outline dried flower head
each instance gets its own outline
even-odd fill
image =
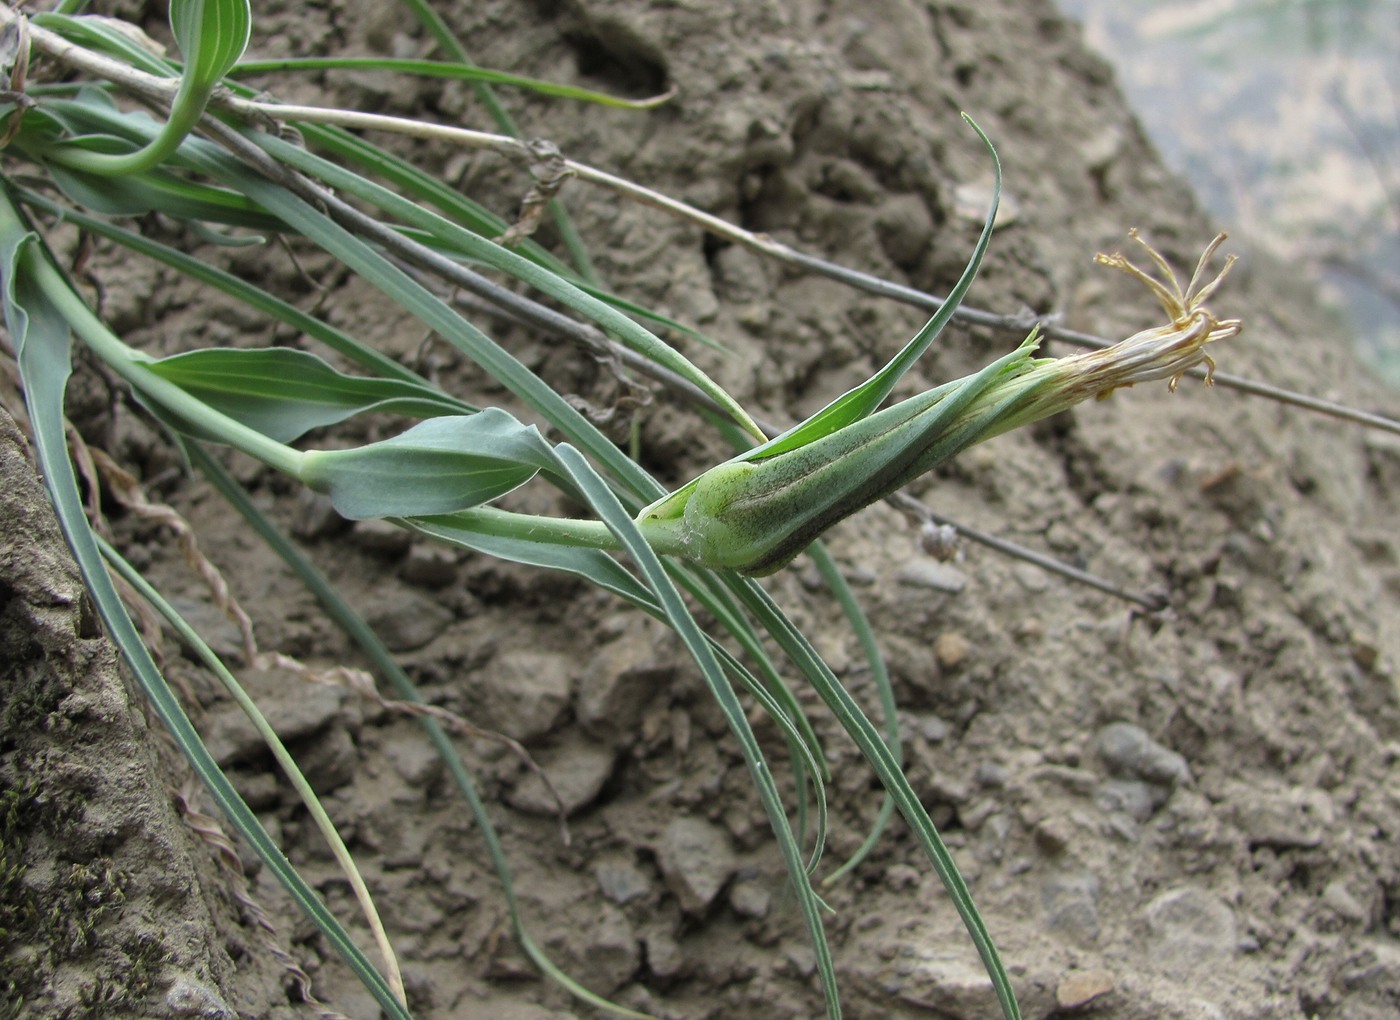
[[[1206,366],[1206,383],[1211,385],[1215,362],[1205,349],[1208,345],[1237,335],[1243,327],[1240,319],[1220,319],[1205,306],[1238,259],[1228,256],[1222,269],[1207,283],[1201,284],[1211,260],[1228,235],[1221,233],[1206,247],[1185,289],[1163,256],[1132,230],[1128,234],[1144,248],[1160,273],[1160,278],[1141,269],[1120,253],[1095,255],[1096,263],[1121,270],[1148,286],[1170,319],[1166,325],[1150,328],[1110,346],[1057,359],[1036,360],[1030,370],[993,388],[980,403],[991,402],[1016,389],[1027,398],[983,431],[983,440],[1063,411],[1092,397],[1103,400],[1116,389],[1165,377],[1173,393],[1184,374],[1202,363]]]
[[[1142,246],[1162,275],[1160,279],[1139,268],[1120,253],[1095,255],[1096,263],[1121,270],[1149,287],[1171,321],[1167,326],[1145,330],[1100,353],[1114,365],[1106,386],[1095,393],[1103,399],[1115,388],[1166,376],[1173,392],[1183,374],[1203,362],[1206,367],[1206,385],[1213,384],[1214,359],[1205,351],[1206,345],[1237,335],[1243,327],[1240,319],[1219,320],[1205,305],[1238,260],[1234,255],[1227,256],[1223,267],[1209,283],[1201,284],[1213,256],[1228,236],[1222,232],[1207,246],[1184,290],[1167,261],[1133,229],[1128,235]],[[1083,356],[1087,360],[1096,357],[1097,353]]]

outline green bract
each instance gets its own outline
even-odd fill
[[[938,388],[789,449],[775,441],[780,453],[743,455],[712,469],[685,487],[644,509],[637,522],[655,546],[710,566],[759,576],[779,570],[834,524],[902,486],[980,439],[982,421],[967,421],[969,407],[997,383],[1020,375],[1031,363],[1034,339],[973,376]],[[1026,395],[1013,392],[1002,399],[1011,406]]]

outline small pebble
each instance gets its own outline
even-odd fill
[[[624,859],[599,861],[594,868],[594,876],[604,896],[620,905],[647,896],[651,890],[650,880],[634,862]]]
[[[955,567],[931,560],[918,560],[900,569],[896,577],[900,584],[912,587],[920,587],[952,594],[956,594],[962,591],[966,584],[966,575]]]
[[[1151,956],[1156,964],[1169,972],[1180,974],[1199,968],[1213,970],[1229,966],[1229,961],[1238,949],[1237,927],[1233,911],[1215,894],[1194,886],[1181,886],[1166,891],[1155,898],[1143,912],[1153,942]]]
[[[613,771],[616,757],[612,746],[592,742],[578,736],[568,736],[540,762],[541,769],[548,778],[558,796],[558,802],[537,774],[532,771],[526,773],[519,785],[507,795],[507,802],[517,809],[533,814],[552,815],[560,809],[560,801],[566,815],[571,816],[597,799]]]
[[[1033,834],[1036,845],[1044,853],[1051,856],[1056,856],[1064,852],[1070,841],[1070,832],[1068,824],[1062,818],[1047,818],[1035,827]]]
[[[906,864],[896,864],[889,867],[885,873],[884,880],[887,887],[893,891],[897,892],[917,887],[921,878],[918,870]]]
[[[1113,991],[1115,986],[1112,976],[1105,971],[1088,970],[1071,972],[1058,983],[1056,990],[1056,1001],[1061,1009],[1078,1009]]]
[[[1009,772],[1004,764],[993,762],[984,762],[979,764],[975,772],[975,778],[978,784],[985,788],[998,789],[1005,786],[1009,777]]]
[[[1140,727],[1126,723],[1113,723],[1099,731],[1096,742],[1099,755],[1114,774],[1122,777],[1140,779],[1147,782],[1172,787],[1191,783],[1191,775],[1189,767],[1184,757],[1156,742]]]
[[[732,909],[740,916],[755,919],[762,919],[768,915],[771,905],[771,892],[757,880],[743,880],[736,882],[730,890],[729,903]]]
[[[1355,923],[1364,923],[1370,919],[1370,913],[1350,892],[1342,880],[1334,880],[1325,887],[1321,900],[1342,918]]]
[[[1048,928],[1065,936],[1075,945],[1090,946],[1097,943],[1100,931],[1097,909],[1100,887],[1097,877],[1088,872],[1069,872],[1050,875],[1042,885],[1042,899]]]
[[[949,724],[934,714],[911,716],[913,728],[927,741],[931,744],[940,743],[948,737],[950,730]]]
[[[657,848],[657,860],[671,890],[686,913],[701,914],[709,907],[738,866],[728,836],[724,831],[701,819],[682,817],[674,820],[668,825]]]
[[[412,541],[412,535],[405,529],[386,520],[373,518],[356,522],[350,536],[355,545],[368,552],[388,557],[401,555],[408,549]]]
[[[412,651],[425,646],[446,629],[453,619],[452,612],[434,601],[411,591],[398,592],[393,598],[383,602],[368,614],[368,622],[390,650],[398,652]]]
[[[952,632],[944,632],[935,640],[934,647],[935,658],[943,670],[953,670],[960,666],[966,659],[970,650],[970,643],[959,634]]]
[[[298,495],[291,530],[297,537],[308,540],[334,535],[346,527],[349,523],[336,512],[328,496],[303,488]]]
[[[653,931],[646,934],[644,941],[645,955],[648,968],[656,977],[666,979],[678,976],[685,966],[685,957],[675,940],[665,933]]]
[[[1108,815],[1117,812],[1124,813],[1138,823],[1145,823],[1162,803],[1164,797],[1154,792],[1157,788],[1143,782],[1131,780],[1108,780],[1095,790],[1094,799],[1097,806]]]
[[[1030,617],[1018,623],[1015,629],[1015,633],[1018,638],[1025,641],[1034,641],[1044,636],[1045,626],[1042,621],[1034,617]]]

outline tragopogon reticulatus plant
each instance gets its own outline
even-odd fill
[[[99,614],[147,697],[229,820],[394,1020],[411,1016],[386,932],[366,907],[385,966],[377,968],[284,854],[213,758],[143,641],[107,571],[112,568],[145,593],[140,576],[95,534],[66,444],[65,401],[75,340],[117,377],[271,548],[297,572],[405,701],[422,700],[412,681],[367,626],[204,448],[208,441],[235,447],[275,471],[324,492],[346,518],[383,517],[474,553],[569,573],[664,622],[679,638],[729,725],[767,816],[810,939],[828,1016],[841,1015],[835,972],[812,879],[825,849],[827,757],[790,682],[795,677],[815,690],[869,764],[896,809],[955,904],[1009,1020],[1020,1016],[1008,974],[955,863],[903,768],[892,696],[874,635],[836,566],[814,540],[830,526],[973,444],[1127,385],[1214,365],[1205,348],[1238,332],[1239,322],[1215,317],[1204,305],[1228,270],[1202,285],[1217,238],[1184,289],[1153,249],[1154,275],[1115,255],[1104,260],[1148,284],[1171,320],[1102,351],[1057,360],[1035,359],[1036,336],[979,372],[881,410],[897,382],[947,325],[964,299],[991,238],[994,205],[966,268],[931,321],[881,370],[799,426],[669,492],[542,378],[485,334],[441,295],[478,282],[468,267],[486,265],[571,312],[550,322],[585,320],[705,398],[743,434],[763,436],[734,398],[639,321],[676,325],[612,295],[531,240],[512,250],[495,242],[510,225],[393,152],[351,134],[343,125],[488,139],[496,151],[519,154],[514,139],[354,111],[278,105],[237,84],[252,21],[248,0],[170,0],[173,33],[184,59],[177,65],[106,21],[0,7],[0,149],[0,299],[42,475]],[[512,392],[528,423],[498,408],[480,409],[324,319],[195,255],[139,231],[155,214],[197,236],[256,243],[273,234],[326,255]],[[48,224],[63,223],[170,269],[356,366],[354,375],[299,347],[193,348],[161,358],[131,346],[92,308],[50,245]],[[882,734],[807,638],[748,574],[772,573],[808,547],[863,644],[890,723]],[[527,932],[511,886],[510,867],[466,768],[434,718],[423,721],[476,821],[504,893],[516,941],[543,972],[592,1005],[628,1014],[564,976]],[[307,448],[307,436],[368,411],[422,420],[384,441],[333,449]],[[528,87],[591,102],[608,98],[477,69],[463,63],[356,59],[355,66]],[[590,516],[576,520],[511,513],[489,504],[532,478],[563,493]],[[759,705],[785,741],[798,797],[796,826],[748,716]],[[156,591],[142,597],[166,616],[233,692],[237,683]],[[422,0],[410,1],[431,32],[460,56],[461,50]],[[27,78],[31,47],[60,73]],[[164,119],[113,101],[135,95]]]

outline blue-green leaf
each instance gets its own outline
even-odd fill
[[[107,572],[85,514],[72,464],[67,454],[63,412],[66,383],[71,370],[69,323],[57,300],[77,301],[44,252],[30,253],[38,239],[24,227],[7,196],[0,193],[0,283],[3,287],[4,320],[16,349],[38,464],[60,523],[102,621],[155,710],[225,814],[370,991],[386,1014],[398,1020],[412,1019],[335,918],[287,860],[215,762],[150,656]],[[42,274],[45,285],[34,279]]]
[[[159,76],[174,76],[177,69],[161,55],[146,48],[120,27],[126,24],[99,17],[76,16],[55,12],[36,12],[30,16],[32,22],[86,48],[94,49],[124,61],[134,67]]]
[[[502,410],[492,408],[474,415],[435,418],[424,422],[391,439],[349,450],[308,452],[300,475],[305,483],[329,495],[338,513],[350,519],[444,514],[480,505],[507,493],[554,464],[551,449],[534,426],[526,426]]]
[[[271,232],[285,231],[285,227],[279,220],[260,210],[245,197],[224,189],[189,181],[164,171],[156,170],[120,176],[94,174],[53,163],[48,168],[56,185],[73,202],[108,216],[137,216],[155,212],[194,222],[213,222]],[[129,151],[129,145],[114,138],[108,149],[115,152]],[[89,137],[90,146],[98,140]]]
[[[366,411],[383,411],[425,418],[461,414],[461,404],[424,385],[398,380],[363,378],[340,373],[314,354],[285,347],[250,350],[215,348],[179,354],[148,364],[149,369],[221,412],[282,443],[291,442],[312,429],[332,425]]]

